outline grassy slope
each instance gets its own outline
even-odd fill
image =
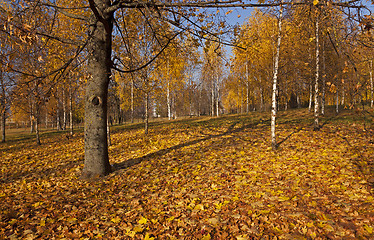
[[[269,113],[251,113],[247,115],[233,115],[216,118],[187,119],[180,121],[154,123],[148,136],[144,136],[140,125],[117,126],[114,130],[110,152],[111,162],[116,170],[106,178],[93,182],[82,181],[78,179],[84,159],[82,132],[69,141],[64,135],[54,134],[44,138],[43,146],[37,146],[29,139],[14,141],[0,145],[0,167],[1,171],[0,188],[0,238],[74,238],[139,239],[145,238],[168,239],[257,239],[264,237],[277,236],[281,239],[372,239],[374,230],[373,191],[370,184],[374,184],[372,158],[374,151],[371,113],[365,114],[347,111],[336,117],[331,113],[321,121],[324,125],[320,132],[312,131],[312,117],[304,110],[294,110],[280,113],[278,132],[281,143],[279,151],[273,152],[270,147]]]

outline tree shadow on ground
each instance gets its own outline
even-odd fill
[[[64,163],[57,166],[49,167],[44,167],[40,169],[36,170],[33,168],[25,168],[24,170],[20,171],[4,173],[3,174],[0,179],[0,183],[3,184],[15,182],[19,180],[25,180],[29,181],[37,179],[46,179],[51,177],[52,176],[57,175],[61,175],[61,172],[74,168],[83,163],[83,159],[79,159],[81,160],[76,160],[68,161]]]
[[[171,152],[171,151],[180,149],[184,147],[190,146],[209,140],[218,138],[229,135],[233,133],[237,133],[249,128],[253,128],[259,125],[270,121],[271,120],[261,120],[256,122],[244,125],[238,128],[234,127],[241,121],[236,121],[231,124],[225,132],[214,135],[208,135],[205,137],[191,141],[172,146],[155,152],[150,153],[141,157],[126,160],[122,162],[113,164],[112,169],[113,171],[117,171],[122,169],[126,169],[138,164],[145,160],[149,159],[163,156]]]

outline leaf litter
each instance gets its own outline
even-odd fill
[[[1,144],[0,238],[13,239],[188,239],[374,239],[373,182],[372,157],[374,153],[371,130],[358,123],[332,121],[326,123],[320,131],[312,131],[311,120],[306,112],[295,112],[294,116],[285,115],[278,125],[279,140],[286,139],[274,153],[269,146],[269,123],[265,114],[254,113],[216,118],[189,119],[153,125],[149,135],[145,137],[141,128],[120,128],[112,133],[112,144],[110,148],[110,160],[116,170],[107,177],[93,181],[79,180],[84,158],[82,132],[70,140],[64,139],[61,135],[49,137],[40,148],[28,140]]]

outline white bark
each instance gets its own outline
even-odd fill
[[[167,102],[168,116],[168,120],[171,120],[172,115],[171,112],[171,106],[170,91],[170,84],[168,81],[167,88]]]
[[[215,103],[214,98],[215,100],[214,91],[214,81],[212,78],[211,95],[211,115],[213,118],[214,114],[214,101]]]
[[[218,118],[219,114],[219,86],[218,84],[219,80],[218,71],[217,73],[216,88],[216,115]]]
[[[66,108],[65,93],[65,89],[63,89],[63,98],[62,96],[63,100],[62,98],[63,110],[63,130],[66,130],[67,120],[67,112]]]
[[[315,130],[319,129],[319,66],[320,62],[319,55],[319,20],[317,15],[316,22],[315,30],[316,40],[316,65],[315,84],[315,92],[314,105],[315,103],[314,110],[314,118],[315,116],[314,124],[314,128]]]
[[[271,135],[272,149],[275,150],[277,149],[276,134],[276,124],[277,104],[277,86],[279,62],[280,48],[281,43],[282,23],[283,11],[283,7],[281,7],[280,10],[278,24],[278,36],[277,41],[276,52],[274,68],[273,82],[272,97],[272,101],[271,122]]]
[[[69,112],[70,122],[69,120],[70,124],[70,135],[73,135],[74,131],[73,122],[73,97],[72,88],[70,85],[69,94]]]
[[[148,132],[149,116],[149,94],[147,90],[145,98],[145,133],[147,136]]]
[[[312,108],[313,94],[313,87],[311,82],[309,92],[309,108],[308,106],[309,111],[310,113]]]
[[[246,86],[246,112],[249,113],[249,77],[248,62],[246,62],[246,79],[247,77],[246,81],[247,79]]]
[[[373,60],[370,60],[370,79],[371,89],[370,87],[371,91],[371,106],[372,108],[374,104],[373,91],[374,86],[373,79]]]
[[[131,101],[130,99],[131,103],[130,103],[131,105],[131,123],[134,123],[134,79],[132,75],[131,84]]]
[[[322,52],[323,56],[323,66],[322,83],[322,90],[321,113],[323,116],[325,113],[325,105],[326,87],[326,76],[325,78],[326,72],[326,66],[325,49],[325,45],[323,41],[323,48]]]
[[[260,111],[264,111],[265,106],[263,105],[265,104],[264,101],[264,96],[263,89],[264,88],[260,87]]]
[[[339,113],[339,91],[337,88],[336,95],[336,113]]]

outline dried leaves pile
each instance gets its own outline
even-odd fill
[[[82,134],[69,141],[61,135],[47,138],[41,147],[27,140],[2,144],[0,154],[1,183],[0,192],[0,238],[19,239],[73,239],[210,239],[374,239],[373,161],[374,151],[373,136],[370,129],[359,122],[328,120],[320,131],[312,131],[311,120],[306,112],[294,111],[282,116],[278,127],[280,150],[274,153],[269,146],[269,121],[264,120],[269,116],[256,113],[244,116],[230,116],[214,119],[206,118],[154,124],[148,137],[143,135],[143,130],[137,127],[118,129],[112,134],[112,145],[110,149],[111,162],[116,170],[105,178],[90,182],[79,180],[84,158]]]

